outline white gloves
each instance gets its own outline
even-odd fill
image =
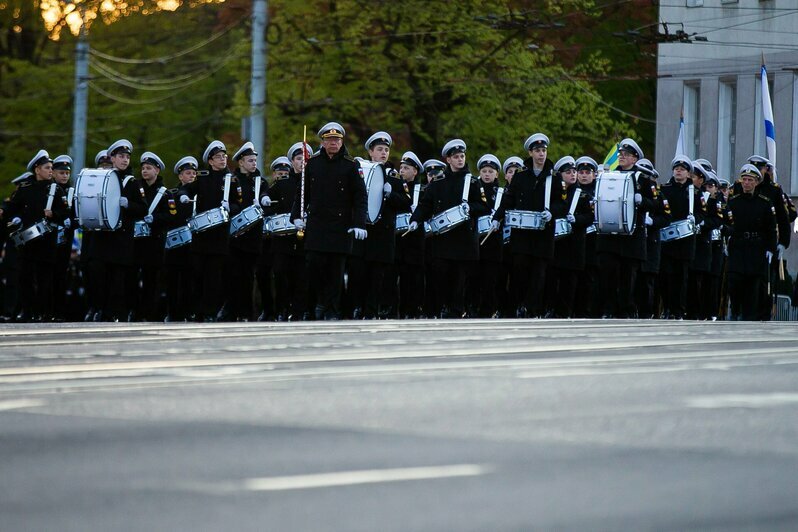
[[[20,217],[14,217],[11,221],[11,225],[21,225],[22,220],[21,219]]]
[[[695,223],[695,219],[694,215],[690,214],[691,215],[688,215],[686,219],[692,223]]]
[[[154,219],[152,215],[151,214],[147,214],[143,219],[144,222],[148,224],[152,224]]]
[[[545,224],[552,220],[552,215],[549,210],[544,210],[542,213],[542,218]]]
[[[305,229],[305,222],[301,219],[296,219],[292,221],[294,225],[297,229]]]
[[[765,254],[768,264],[771,263],[774,255],[773,254],[771,251],[766,251]]]
[[[783,260],[784,256],[784,252],[786,251],[785,245],[779,244],[777,246],[777,256],[778,260]]]
[[[470,208],[468,204],[469,203],[463,203],[464,211],[468,216],[470,213]]]
[[[653,224],[653,220],[650,216],[648,212],[646,212],[644,222],[646,226],[652,226]]]
[[[356,240],[365,240],[367,236],[367,232],[365,229],[355,228],[350,228],[347,233],[354,233],[354,236]]]
[[[71,220],[68,218],[66,218],[63,223],[64,227],[68,229],[71,228]]]
[[[491,224],[490,228],[491,232],[495,232],[499,230],[500,226],[500,222],[496,221],[498,220],[493,220],[492,222],[491,220]]]
[[[123,196],[124,197],[120,197],[119,202],[120,207],[123,208],[127,208],[129,204],[127,198]]]
[[[228,200],[222,200],[221,205],[221,206],[224,210],[228,212],[230,211],[229,202]]]
[[[186,195],[182,195],[179,197],[179,201],[183,204],[186,204],[190,202],[190,200],[188,196]]]
[[[566,219],[568,222],[572,224],[576,222],[575,216],[574,215],[569,213],[568,215],[567,213]]]
[[[385,183],[383,187],[383,193],[385,197],[389,196],[392,191],[392,188],[390,184],[389,183]]]
[[[272,203],[270,197],[268,196],[263,196],[260,201],[262,207],[269,207],[271,204]]]
[[[642,195],[639,193],[635,193],[634,197],[634,201],[635,205],[640,205],[642,202]]]
[[[413,221],[409,224],[408,229],[411,232],[417,230],[419,225],[418,222],[414,221]]]

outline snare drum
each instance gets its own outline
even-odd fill
[[[514,229],[537,230],[542,230],[545,228],[546,222],[544,221],[542,212],[519,210],[507,210],[505,213],[505,226]]]
[[[191,243],[192,239],[192,232],[188,225],[180,227],[171,230],[166,233],[165,245],[165,249],[174,249],[185,245]]]
[[[231,220],[230,227],[230,233],[233,237],[237,237],[243,234],[263,220],[263,211],[259,205],[251,205],[243,210]]]
[[[490,232],[492,219],[492,215],[486,215],[480,216],[477,220],[477,227],[479,235],[484,235]]]
[[[597,229],[595,224],[591,224],[586,228],[585,232],[586,236],[588,234],[592,234],[597,232]]]
[[[711,241],[720,241],[721,239],[721,230],[719,229],[713,229],[711,232]]]
[[[143,221],[137,221],[134,225],[134,238],[143,238],[151,236],[151,230],[150,225]]]
[[[27,228],[18,230],[10,234],[10,237],[17,247],[20,247],[43,236],[52,231],[52,227],[46,220],[42,220]]]
[[[92,169],[88,168],[81,171],[76,181],[75,190],[75,208],[79,226],[85,230],[102,230],[111,231],[117,229],[121,224],[121,211],[119,203],[121,195],[121,186],[115,171],[108,169]]]
[[[380,219],[383,200],[383,187],[386,181],[384,163],[367,161],[359,159],[361,177],[364,179],[368,198],[367,213],[367,224],[374,224]]]
[[[661,242],[667,242],[682,239],[694,235],[696,232],[696,227],[694,223],[686,219],[675,222],[660,230],[660,238]]]
[[[511,235],[512,228],[506,226],[506,225],[504,226],[503,227],[503,244],[507,245],[508,244],[510,243]]]
[[[297,229],[290,219],[290,213],[285,213],[283,214],[275,215],[268,217],[264,220],[263,230],[264,234],[269,234],[279,236],[293,235],[297,233]]]
[[[212,228],[222,225],[229,221],[229,216],[226,210],[221,207],[218,207],[198,214],[189,219],[188,225],[193,233],[200,233]]]
[[[432,217],[429,222],[432,233],[436,235],[444,234],[448,232],[469,220],[468,208],[464,202],[459,205],[448,209]]]
[[[405,233],[409,228],[410,221],[412,214],[410,213],[400,213],[402,214],[397,214],[396,219],[396,231],[395,229],[396,234]]]
[[[597,230],[599,234],[618,234],[629,235],[633,233],[635,228],[634,180],[635,172],[603,172],[596,180],[596,192],[595,215]]]
[[[555,219],[555,228],[554,239],[557,240],[569,235],[572,234],[573,230],[571,223],[565,218]]]

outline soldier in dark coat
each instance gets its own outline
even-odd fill
[[[73,161],[68,155],[60,155],[53,160],[53,180],[61,189],[64,206],[68,214],[61,225],[57,225],[57,241],[56,256],[54,268],[53,311],[55,319],[59,321],[66,319],[68,313],[66,296],[75,228],[73,224],[74,214],[73,204],[74,194],[74,188],[70,186],[71,168]]]
[[[423,231],[414,231],[409,233],[403,233],[395,235],[396,245],[396,269],[398,278],[399,294],[399,317],[406,318],[418,318],[423,314],[424,282],[424,250],[426,237]],[[405,152],[402,156],[399,171],[402,181],[402,192],[407,199],[402,207],[397,210],[397,214],[410,213],[414,211],[421,196],[423,170],[423,165],[414,152]]]
[[[776,216],[774,207],[769,198],[756,192],[756,186],[763,180],[760,171],[752,165],[746,164],[740,169],[740,193],[732,196],[728,201],[726,215],[726,231],[730,234],[728,252],[728,279],[732,310],[732,318],[738,320],[761,320],[761,314],[759,298],[763,291],[760,287],[768,284],[769,264],[776,251],[777,241]]]
[[[555,175],[561,182],[561,198],[569,210],[563,218],[570,225],[571,233],[555,238],[554,256],[548,267],[545,290],[547,302],[547,318],[573,318],[578,279],[583,273],[585,266],[585,229],[594,223],[593,211],[590,204],[590,198],[581,194],[581,190],[577,185],[576,161],[570,156],[566,156],[556,162],[553,170]],[[580,196],[573,204],[578,190]]]
[[[499,300],[502,302],[502,316],[507,317],[511,317],[515,315],[517,309],[521,304],[521,298],[514,291],[514,282],[512,278],[513,259],[511,251],[511,229],[502,224],[502,233],[503,247],[502,256],[501,279],[499,283],[503,293]],[[511,183],[513,178],[516,173],[524,168],[524,162],[522,158],[517,156],[511,156],[506,159],[502,166],[505,178],[505,187]]]
[[[423,226],[419,226],[418,234],[424,234],[424,282],[425,286],[424,297],[424,317],[438,317],[443,310],[440,306],[440,302],[442,298],[438,296],[438,291],[437,281],[433,267],[435,253],[434,252],[437,239],[432,237],[429,226],[426,222]],[[447,167],[445,162],[435,159],[429,159],[423,163],[424,171],[423,185],[420,190],[420,198],[424,198],[423,197],[431,183],[437,179],[442,178]],[[423,231],[419,230],[423,227]]]
[[[662,242],[662,256],[660,278],[660,284],[665,318],[676,319],[684,319],[687,310],[688,268],[695,255],[695,245],[696,235],[693,233],[688,236],[673,240]],[[687,221],[697,227],[703,220],[703,209],[701,205],[699,193],[694,188],[690,178],[693,170],[692,160],[683,155],[677,155],[672,162],[673,176],[662,188],[662,193],[670,213],[671,223]],[[693,210],[689,209],[692,200]]]
[[[170,199],[174,201],[168,190],[163,184],[163,179],[160,174],[165,168],[163,161],[155,153],[145,151],[140,160],[142,179],[138,182],[144,195],[148,213],[140,220],[149,226],[149,236],[134,237],[134,264],[138,274],[133,276],[135,282],[134,293],[138,295],[135,310],[136,318],[148,321],[160,321],[164,317],[160,308],[161,274],[163,269],[165,234],[169,227],[172,217],[169,206]]]
[[[582,156],[576,160],[577,174],[577,182],[582,194],[589,203],[593,219],[585,230],[585,266],[578,278],[574,308],[574,317],[581,318],[595,318],[600,317],[599,308],[597,280],[598,268],[596,253],[596,244],[597,236],[594,223],[595,213],[595,181],[598,165],[594,159],[588,156]]]
[[[671,218],[666,214],[659,185],[657,181],[659,174],[648,159],[642,159],[637,162],[635,168],[644,175],[648,177],[652,196],[652,208],[645,215],[644,221],[646,228],[646,260],[641,264],[636,283],[636,304],[638,317],[647,319],[659,316],[659,296],[658,283],[661,259],[660,229],[668,225]]]
[[[453,139],[444,145],[442,154],[446,159],[447,167],[443,175],[430,183],[411,218],[411,230],[415,231],[434,216],[452,208],[460,207],[465,202],[468,219],[444,233],[432,237],[434,241],[432,270],[435,280],[441,318],[461,318],[465,312],[465,284],[469,272],[478,265],[479,255],[478,237],[475,227],[475,219],[490,212],[486,202],[482,199],[477,181],[471,174],[466,163],[466,143],[460,139]]]
[[[225,259],[229,253],[229,221],[214,226],[201,232],[194,232],[192,239],[192,257],[197,283],[195,294],[197,301],[197,318],[207,322],[217,321],[217,316],[225,296],[224,288],[229,289],[229,283],[223,283]],[[228,174],[226,148],[220,141],[215,140],[208,145],[202,158],[209,167],[208,171],[198,173],[197,180],[180,186],[179,201],[186,204],[194,198],[197,214],[220,208],[227,212],[229,217],[237,216],[241,207],[241,199],[237,192],[238,182],[234,175],[230,177],[230,190],[225,198],[225,181]]]
[[[696,238],[696,244],[695,255],[688,268],[688,289],[687,318],[707,320],[718,311],[713,309],[716,305],[709,296],[709,291],[712,263],[712,232],[719,227],[720,219],[716,216],[717,208],[715,200],[711,197],[711,193],[706,189],[706,185],[714,175],[709,164],[705,159],[693,161],[692,181],[700,202],[702,219],[699,223]]]
[[[131,288],[130,279],[133,275],[134,253],[133,231],[135,222],[142,219],[147,213],[147,206],[140,188],[131,174],[130,163],[132,145],[127,139],[121,139],[112,144],[108,149],[115,177],[120,182],[121,196],[119,202],[121,209],[121,223],[119,229],[108,231],[95,231],[91,238],[92,244],[91,281],[94,285],[92,291],[95,300],[92,306],[97,310],[93,321],[113,321],[126,320],[135,302],[135,293],[130,293]]]
[[[297,190],[292,211],[292,218],[299,229],[304,230],[306,264],[316,302],[314,313],[316,319],[341,319],[340,308],[346,258],[352,252],[352,239],[364,240],[368,234],[366,229],[367,199],[365,185],[360,175],[359,165],[348,153],[343,143],[344,129],[339,123],[331,122],[319,129],[318,135],[322,140],[322,146],[318,153],[308,161],[305,171],[304,200],[303,205],[301,188]]]
[[[28,162],[27,169],[32,175],[23,180],[5,204],[3,210],[4,219],[15,230],[25,230],[41,222],[56,224],[61,224],[68,214],[62,189],[52,181],[52,161],[45,150],[41,150]],[[16,321],[50,321],[53,316],[53,270],[56,259],[56,231],[43,229],[43,234],[19,245],[20,275],[19,280],[21,311]]]
[[[166,293],[167,297],[167,310],[165,322],[186,321],[194,318],[195,294],[193,293],[195,282],[191,250],[191,242],[180,246],[165,250],[164,255]],[[170,189],[168,202],[170,218],[166,229],[170,230],[186,226],[193,213],[194,202],[182,203],[176,200],[180,193],[180,188]],[[198,166],[198,162],[193,156],[187,156],[180,159],[174,166],[174,173],[178,175],[179,185],[183,186],[192,183],[196,178]]]
[[[635,306],[633,297],[637,274],[643,261],[647,259],[645,214],[654,208],[653,198],[648,177],[635,170],[635,164],[644,157],[642,150],[633,139],[627,138],[620,142],[618,172],[630,172],[634,183],[635,223],[634,230],[631,235],[598,234],[597,251],[603,291],[601,298],[604,304],[603,317],[627,318],[635,317]]]
[[[705,319],[717,320],[720,315],[720,294],[721,282],[725,260],[725,244],[723,236],[724,215],[726,207],[726,201],[719,189],[719,181],[714,174],[705,182],[705,190],[710,194],[707,203],[707,215],[708,225],[715,228],[710,232],[711,252],[711,263],[706,285],[703,289],[702,299]]]
[[[253,225],[245,231],[231,237],[229,241],[230,253],[227,258],[226,271],[232,284],[228,299],[225,305],[224,318],[233,321],[250,321],[253,317],[253,293],[256,268],[262,249],[262,222]],[[251,206],[262,208],[270,206],[270,200],[266,192],[267,188],[258,168],[258,155],[252,142],[247,142],[234,154],[233,159],[239,167],[234,172],[238,185],[236,192],[240,197],[242,210]]]
[[[478,306],[477,315],[481,317],[499,318],[501,314],[500,304],[503,300],[503,291],[501,285],[502,278],[503,240],[503,229],[500,223],[493,224],[491,219],[489,236],[480,235],[480,252],[479,268],[475,276],[475,281],[472,294]],[[479,173],[479,183],[481,195],[491,210],[489,216],[498,208],[497,202],[501,197],[498,176],[500,165],[499,159],[494,154],[485,154],[478,161],[477,166]]]
[[[541,317],[544,312],[544,287],[547,264],[551,261],[554,255],[554,219],[565,217],[567,208],[561,196],[561,181],[551,175],[553,164],[547,157],[548,137],[540,132],[529,136],[524,145],[530,156],[525,162],[525,168],[515,174],[510,185],[506,187],[500,207],[493,216],[493,220],[499,222],[505,219],[506,209],[542,212],[545,225],[542,230],[520,229],[514,228],[511,234],[510,251],[513,257],[513,279],[516,286],[512,289],[522,300],[516,312],[516,318]]]

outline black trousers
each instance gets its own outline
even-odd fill
[[[521,254],[515,254],[513,258],[513,280],[515,284],[515,291],[521,299],[520,305],[526,308],[527,316],[536,317],[543,315],[545,306],[544,295],[545,280],[548,260]]]
[[[160,292],[161,270],[159,265],[150,264],[140,266],[136,269],[138,274],[137,281],[138,289],[133,295],[136,304],[135,308],[138,319],[149,321],[159,321],[163,319],[160,308]]]
[[[274,281],[274,307],[277,314],[285,317],[292,316],[298,320],[308,309],[308,294],[307,287],[308,281],[304,256],[298,255],[292,255],[284,253],[274,253],[273,265]],[[262,283],[259,277],[259,285]]]
[[[745,275],[738,273],[728,273],[729,296],[731,300],[732,314],[732,320],[758,321],[761,317],[761,309],[760,296],[763,289],[764,280],[759,276]]]
[[[569,318],[573,317],[574,311],[574,302],[579,275],[583,272],[576,270],[571,270],[549,266],[546,275],[545,288],[547,304],[547,309],[553,313],[554,317],[561,318]]]
[[[231,247],[226,263],[227,278],[230,279],[231,285],[226,306],[228,318],[235,320],[240,319],[251,320],[253,313],[253,292],[258,254],[245,251]]]
[[[638,317],[642,319],[656,318],[659,317],[659,295],[658,291],[659,279],[659,274],[657,273],[639,271],[637,275],[636,287],[635,288],[636,298],[635,296]]]
[[[47,318],[52,316],[53,308],[53,263],[27,258],[23,255],[22,268],[20,274],[20,287],[22,308],[23,312],[31,317]]]
[[[465,310],[465,288],[466,280],[470,265],[465,261],[435,258],[432,265],[436,284],[437,307],[441,309],[442,317],[460,318]]]
[[[66,301],[66,294],[68,283],[70,265],[71,249],[70,245],[64,244],[57,247],[56,252],[56,256],[53,273],[53,313],[55,317],[65,319],[67,314]]]
[[[91,306],[97,311],[102,313],[105,320],[113,319],[126,320],[129,311],[127,298],[129,282],[132,266],[96,260],[91,260],[90,265],[91,272],[90,279],[93,286],[92,293],[94,301]]]
[[[194,253],[191,258],[196,279],[194,291],[195,295],[195,305],[198,319],[215,319],[220,309],[224,292],[222,282],[226,256],[222,255],[204,254]]]
[[[399,287],[399,317],[402,318],[408,317],[415,318],[419,317],[423,312],[422,306],[424,299],[424,271],[422,266],[411,264],[401,263],[398,265]]]
[[[664,256],[661,263],[660,282],[661,293],[665,312],[672,317],[680,318],[685,317],[687,310],[688,274],[689,261],[674,260]]]
[[[364,310],[369,284],[365,259],[360,256],[347,256],[345,267],[347,281],[346,286],[346,291],[343,304],[343,313],[347,316],[351,318],[356,309],[361,312]]]
[[[341,299],[343,287],[343,277],[347,258],[347,254],[306,251],[306,265],[310,281],[310,288],[316,296],[316,305],[315,312],[317,319],[341,319]]]
[[[603,315],[610,317],[627,318],[634,316],[635,310],[633,296],[637,273],[641,262],[635,259],[624,257],[614,253],[600,253],[598,257],[599,267],[601,274],[600,287],[602,285]]]
[[[165,270],[165,279],[167,295],[167,313],[171,321],[180,321],[189,319],[193,313],[193,296],[194,276],[191,263],[184,266],[170,265]]]
[[[389,264],[372,261],[365,261],[365,272],[366,288],[364,314],[368,318],[375,318],[379,317],[381,310],[381,303],[384,298],[385,285],[385,281],[391,265]]]

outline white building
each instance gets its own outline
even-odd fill
[[[687,33],[706,38],[706,42],[659,44],[658,51],[657,124],[656,133],[656,166],[667,174],[674,153],[678,134],[680,110],[684,109],[686,130],[685,149],[691,158],[703,157],[711,161],[722,178],[731,178],[752,153],[766,155],[761,104],[760,69],[763,52],[768,72],[776,135],[778,180],[791,196],[798,196],[798,0],[660,0],[660,20],[668,24],[669,34],[681,29]]]

